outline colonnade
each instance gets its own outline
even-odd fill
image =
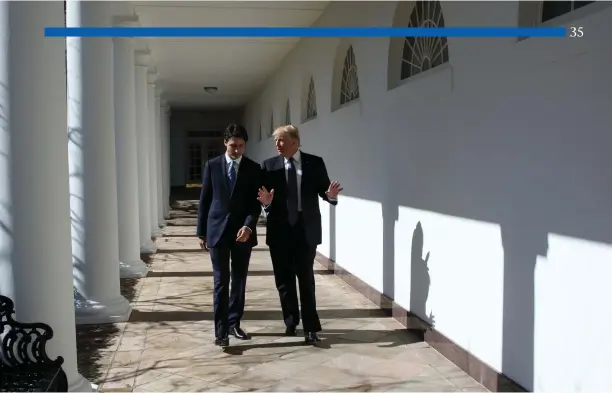
[[[127,320],[132,312],[129,303],[120,293],[120,277],[142,277],[148,273],[140,254],[157,252],[152,238],[158,237],[169,213],[169,110],[148,50],[137,50],[133,38],[45,38],[42,33],[47,26],[133,26],[139,22],[133,14],[114,15],[110,2],[68,1],[65,14],[63,2],[0,2],[0,97],[0,293],[14,299],[18,319],[27,322],[45,322],[53,328],[54,336],[48,349],[50,356],[64,356],[70,391],[91,391],[91,384],[77,372],[75,324],[107,323]],[[73,287],[77,289],[79,300],[74,300]]]

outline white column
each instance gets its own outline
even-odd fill
[[[169,107],[166,101],[162,101],[161,131],[162,151],[161,150],[162,160],[163,198],[163,211],[165,220],[170,218],[169,195],[169,190],[170,190],[168,174],[169,160],[168,161],[169,156],[168,123]]]
[[[159,227],[158,210],[158,205],[157,184],[158,180],[157,175],[157,158],[155,146],[156,146],[156,135],[155,131],[156,127],[155,114],[155,83],[157,79],[157,74],[152,68],[148,74],[147,99],[148,116],[147,135],[148,141],[150,186],[149,190],[151,199],[150,211],[151,223],[151,236],[156,238],[162,236],[162,232]]]
[[[67,39],[68,89],[68,113],[70,196],[70,203],[72,223],[72,247],[74,284],[83,299],[75,300],[76,322],[84,324],[127,321],[131,312],[131,305],[120,293],[118,242],[118,216],[115,150],[113,68],[113,47],[111,38],[85,38],[71,37]],[[110,26],[110,4],[106,2],[76,1],[67,2],[66,22],[68,27],[89,26]]]
[[[150,51],[136,51],[135,70],[136,111],[137,139],[138,176],[139,200],[139,217],[140,247],[141,253],[155,253],[158,249],[152,240],[151,231],[151,208],[149,163],[148,110],[148,86],[147,79],[148,69],[147,69],[150,59]]]
[[[2,269],[0,292],[11,297],[16,302],[17,318],[24,322],[45,322],[53,328],[53,336],[48,344],[48,355],[53,358],[61,355],[65,360],[63,368],[68,377],[69,391],[92,391],[92,385],[77,372],[77,362],[75,322],[73,303],[68,167],[65,70],[65,40],[45,38],[42,32],[46,26],[62,26],[64,22],[63,2],[14,2],[2,1],[0,5],[0,110],[1,134],[0,143],[0,163],[6,164],[11,160],[10,167],[0,164],[0,193],[4,204],[11,189],[12,204],[1,207],[4,238],[12,243],[10,253],[4,254],[6,242],[1,253],[8,256],[12,274],[4,276],[8,269]],[[4,220],[9,212],[16,219],[11,223]],[[0,260],[3,266],[8,266],[4,255]],[[11,279],[11,285],[4,286]]]
[[[161,99],[162,89],[156,86],[155,93],[155,127],[154,129],[155,135],[154,139],[155,143],[154,148],[156,157],[157,189],[158,205],[157,203],[158,213],[158,223],[159,227],[163,227],[167,224],[165,224],[163,208],[164,201],[163,194],[163,185],[162,156],[162,137],[161,133],[162,123],[162,114]]]
[[[120,277],[145,277],[148,270],[147,266],[140,258],[139,219],[138,170],[135,102],[135,69],[134,40],[130,38],[114,38],[114,77],[115,140],[117,168],[118,214],[119,225],[118,229],[120,272]],[[133,17],[116,17],[117,26],[136,26],[137,18]]]
[[[9,71],[7,61],[11,54],[9,54],[8,40],[11,34],[11,27],[8,22],[9,2],[2,2],[0,6],[0,294],[13,298],[14,294],[12,258],[12,219],[11,196],[11,177],[10,172],[11,168],[10,131],[8,123],[9,93]]]
[[[165,131],[164,131],[166,142],[166,147],[165,151],[166,163],[165,173],[166,181],[166,197],[165,201],[166,205],[166,209],[169,217],[171,208],[170,209],[171,182],[171,141],[170,134],[171,130],[170,126],[171,122],[171,108],[172,107],[168,106],[166,111],[165,122]]]

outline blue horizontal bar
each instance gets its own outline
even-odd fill
[[[45,37],[107,37],[111,38],[120,37],[566,37],[566,27],[539,27],[533,28],[511,27],[462,27],[428,28],[367,27],[46,27],[45,32]]]

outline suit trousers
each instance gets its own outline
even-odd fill
[[[212,263],[214,287],[213,310],[216,337],[222,337],[228,334],[229,327],[240,327],[240,321],[244,313],[247,275],[252,248],[250,243],[241,243],[235,241],[237,231],[229,233],[214,247],[209,249]]]
[[[305,332],[321,332],[321,326],[316,307],[314,267],[314,261],[316,253],[316,248],[308,244],[305,233],[303,220],[301,216],[295,226],[287,225],[286,242],[270,245],[270,253],[272,261],[276,285],[279,295],[285,325],[290,328],[296,328],[300,321],[300,312],[296,287],[296,275],[298,280],[303,328]]]

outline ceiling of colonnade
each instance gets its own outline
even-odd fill
[[[298,42],[299,38],[153,38],[147,41],[164,90],[164,95],[173,106],[188,107],[231,107],[244,105],[279,65],[281,61]],[[226,27],[231,26],[311,26],[322,13],[329,1],[214,1],[210,2],[188,1],[133,1],[132,4],[142,26],[152,27],[173,26],[189,27],[198,26]],[[215,95],[203,91],[206,86],[219,87]]]

